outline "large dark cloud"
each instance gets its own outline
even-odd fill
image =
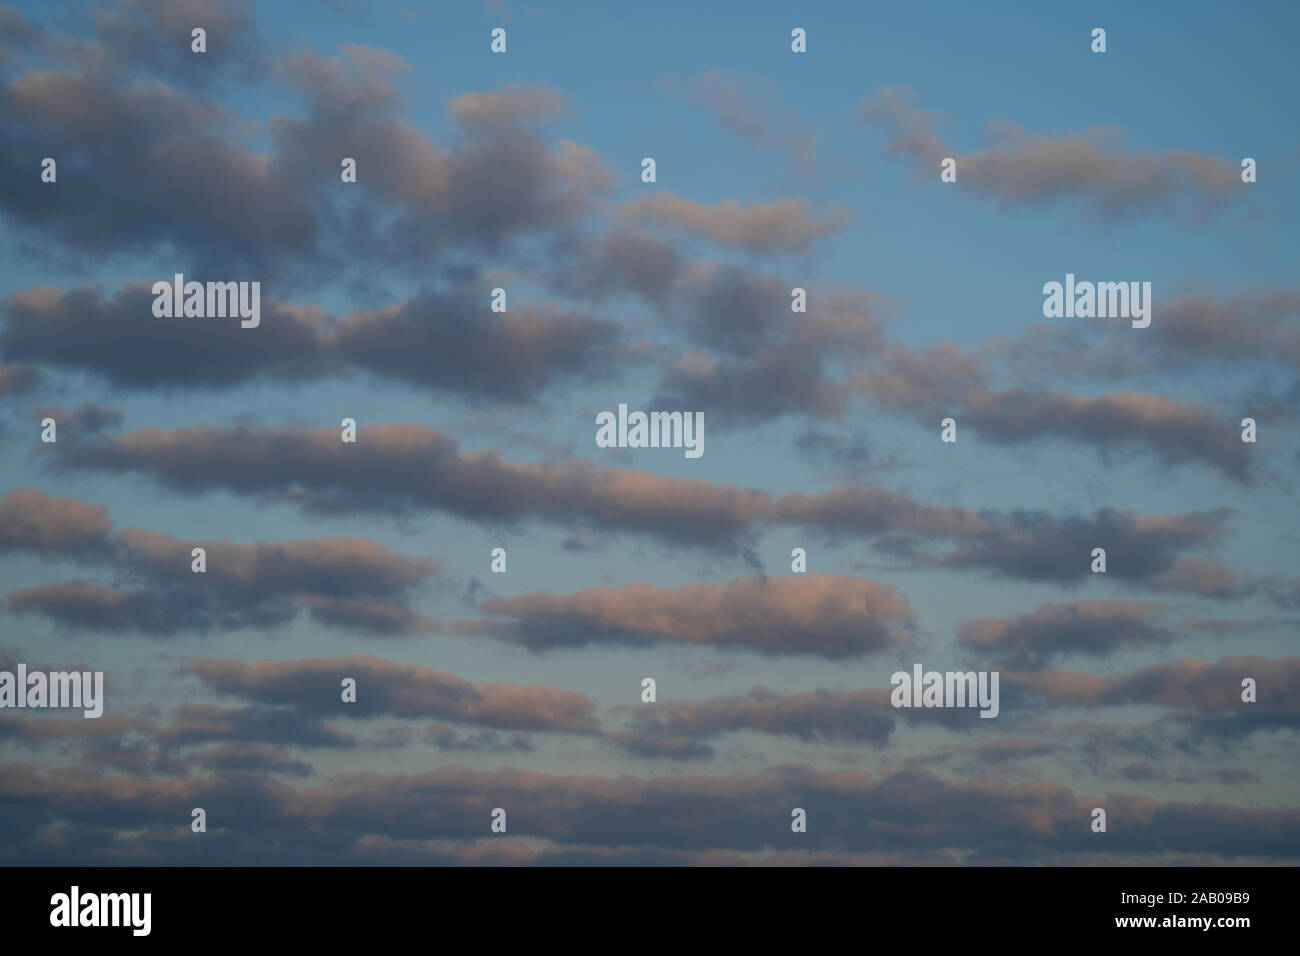
[[[568,238],[612,185],[611,173],[592,150],[565,140],[545,142],[536,117],[558,112],[559,97],[549,91],[517,86],[459,97],[448,105],[460,133],[446,146],[436,144],[399,116],[394,79],[407,69],[401,56],[348,43],[337,59],[302,50],[271,64],[241,2],[188,0],[183,8],[157,0],[126,0],[95,11],[98,41],[58,40],[19,17],[9,17],[0,36],[33,37],[54,62],[0,78],[0,107],[7,119],[0,136],[0,209],[23,228],[29,242],[44,240],[70,256],[99,258],[121,253],[168,254],[178,270],[222,281],[272,281],[280,291],[346,275],[371,282],[364,268],[377,264],[425,272],[448,256],[511,253],[518,240]],[[270,153],[258,152],[246,145],[247,126],[216,102],[181,90],[206,88],[222,77],[275,78],[304,102],[304,114],[267,117]],[[58,182],[32,189],[31,156],[57,159]],[[208,22],[210,51],[202,56],[189,51],[189,29],[197,22]],[[342,183],[339,168],[344,157],[357,160],[357,183]]]
[[[130,251],[151,253],[163,248],[175,249],[178,270],[200,262],[232,273],[215,276],[222,281],[263,279],[270,274],[269,264],[288,250],[310,257],[318,256],[318,216],[289,171],[281,171],[222,132],[231,122],[224,108],[156,83],[115,84],[93,75],[34,70],[0,83],[0,107],[7,119],[0,133],[0,207],[32,237],[46,237],[70,252],[95,257]],[[31,156],[56,158],[59,181],[32,189]]]
[[[422,270],[448,254],[508,254],[517,241],[540,238],[551,242],[573,237],[575,228],[612,187],[612,174],[593,150],[563,139],[549,146],[540,135],[541,121],[559,112],[562,102],[552,91],[512,85],[494,93],[472,93],[452,100],[448,106],[462,136],[446,147],[434,143],[396,113],[397,97],[388,80],[406,67],[400,57],[368,47],[346,46],[343,59],[330,60],[313,53],[297,54],[286,63],[284,77],[304,94],[309,106],[306,117],[274,116],[268,124],[279,167],[304,171],[304,179],[321,199],[332,203],[348,236],[347,254],[357,259]],[[339,164],[343,156],[357,160],[357,182],[339,189]]]

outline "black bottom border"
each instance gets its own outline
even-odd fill
[[[431,944],[492,943],[546,945],[549,934],[602,945],[641,940],[675,947],[712,939],[735,943],[750,937],[767,947],[786,939],[805,943],[842,934],[877,940],[899,937],[980,946],[996,941],[1035,943],[1101,937],[1183,945],[1195,940],[1218,946],[1286,931],[1297,872],[1292,868],[994,868],[751,869],[245,868],[14,868],[0,869],[0,905],[6,942],[29,938],[135,943],[291,942],[295,944],[366,942],[432,931]],[[131,926],[57,926],[60,893],[70,898],[74,885],[83,907],[89,894],[150,894],[148,936],[136,936]],[[1225,925],[1217,921],[1244,918],[1249,925]]]

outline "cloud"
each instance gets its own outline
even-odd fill
[[[1068,133],[1058,138],[1030,135],[1010,123],[989,122],[984,129],[989,148],[962,154],[935,135],[935,119],[912,106],[913,91],[905,88],[884,88],[859,106],[861,116],[883,130],[889,138],[887,152],[911,161],[915,177],[938,177],[940,160],[955,157],[960,192],[996,201],[1005,206],[1069,202],[1088,215],[1106,219],[1122,219],[1153,212],[1187,220],[1203,220],[1218,213],[1243,194],[1239,167],[1233,162],[1184,150],[1168,150],[1160,154],[1125,150],[1119,130],[1099,129]]]
[[[693,346],[662,366],[656,402],[709,409],[733,424],[754,424],[790,414],[831,420],[842,417],[851,396],[847,383],[833,376],[836,367],[870,355],[883,341],[878,315],[887,301],[873,294],[794,283],[769,274],[748,272],[728,263],[693,266],[674,286],[670,316]],[[792,288],[806,288],[808,312],[791,314]]]
[[[809,293],[807,313],[791,313],[792,288],[804,285],[771,274],[747,271],[729,263],[695,264],[678,283],[675,322],[694,344],[726,356],[745,358],[757,356],[774,346],[816,348],[826,352],[850,349],[869,350],[880,345],[882,332],[877,314],[888,300],[860,290],[843,291],[832,287],[814,287]]]
[[[979,760],[997,763],[1021,760],[1053,753],[1061,749],[1061,744],[1055,742],[1018,739],[1006,739],[988,742],[979,748],[978,754]]]
[[[119,410],[110,406],[88,403],[83,401],[76,409],[69,411],[58,405],[41,407],[34,410],[33,417],[42,421],[48,417],[54,419],[60,435],[66,434],[74,440],[83,435],[93,435],[116,427],[124,421],[124,416]]]
[[[310,776],[315,771],[310,763],[293,758],[287,749],[257,744],[238,743],[226,745],[201,752],[192,758],[194,764],[207,770],[219,773],[283,774],[298,777]]]
[[[49,365],[98,373],[116,387],[225,388],[265,377],[291,381],[319,376],[330,368],[332,359],[319,332],[325,316],[318,309],[298,309],[276,302],[265,302],[260,326],[255,330],[242,329],[238,320],[163,318],[153,316],[152,282],[126,284],[110,299],[95,288],[79,288],[64,292],[49,287],[22,291],[0,301],[0,353],[10,360],[39,362]]]
[[[94,837],[78,841],[81,861],[184,860],[182,845],[169,838],[177,806],[221,806],[222,861],[267,861],[265,844],[274,832],[277,851],[315,862],[465,861],[466,840],[481,839],[494,806],[508,809],[510,833],[526,834],[548,850],[539,858],[522,855],[513,862],[592,861],[590,847],[605,855],[638,851],[641,859],[720,864],[737,862],[730,854],[806,852],[811,860],[877,853],[897,854],[898,858],[997,863],[1114,859],[1087,831],[1090,808],[1103,798],[1112,818],[1126,823],[1122,859],[1131,862],[1182,854],[1260,862],[1284,860],[1300,851],[1300,809],[1159,801],[1129,794],[1087,795],[1045,780],[1016,784],[1001,781],[951,782],[919,771],[886,775],[785,766],[734,776],[671,775],[653,778],[552,775],[509,768],[486,772],[457,767],[393,776],[354,774],[302,789],[245,774],[145,780],[117,777],[58,777],[12,763],[0,771],[0,797],[10,808],[0,853],[7,862],[62,859],[38,840],[56,821],[102,839],[108,827],[143,830],[128,847],[110,848]],[[772,808],[810,807],[810,819],[824,821],[804,834],[790,834],[788,816]]]
[[[1153,344],[1167,354],[1212,360],[1250,358],[1283,363],[1300,368],[1300,330],[1293,319],[1300,314],[1300,292],[1290,288],[1262,288],[1238,292],[1219,302],[1205,294],[1191,294],[1175,298],[1163,306],[1160,323],[1155,323]]]
[[[115,68],[149,73],[183,85],[203,88],[228,73],[236,73],[246,80],[256,78],[265,67],[266,42],[251,14],[250,0],[121,0],[97,5],[93,12],[93,26]],[[191,50],[193,27],[202,26],[206,32],[206,53],[197,58]]]
[[[624,706],[613,710],[631,720],[631,730],[607,732],[606,738],[638,756],[695,759],[714,757],[714,748],[703,742],[727,733],[744,731],[796,738],[804,743],[849,743],[879,748],[886,747],[899,723],[935,725],[954,732],[970,732],[985,723],[974,708],[897,709],[891,704],[891,688],[882,674],[881,686],[855,690],[818,690],[783,694],[758,685],[746,693],[692,700],[675,699],[658,702],[654,707]]]
[[[283,79],[306,96],[313,110],[319,113],[343,115],[366,109],[391,108],[397,104],[398,96],[391,82],[409,70],[409,64],[399,54],[366,45],[344,43],[339,46],[342,57],[334,58],[324,57],[310,50],[299,51],[285,58],[277,71]]]
[[[842,208],[827,209],[818,218],[807,201],[794,199],[780,199],[768,204],[743,205],[732,199],[726,199],[713,206],[707,206],[662,191],[624,204],[617,213],[623,219],[642,224],[651,224],[710,240],[723,248],[761,254],[782,253],[808,253],[815,241],[837,233],[850,222],[851,216]]]
[[[809,428],[795,439],[795,446],[808,458],[828,463],[843,471],[856,474],[867,470],[875,463],[872,448],[866,439],[860,435],[841,435],[821,429]]]
[[[600,467],[588,461],[527,465],[504,462],[496,452],[468,453],[459,451],[457,442],[424,425],[364,425],[355,446],[340,443],[336,429],[296,430],[241,426],[231,429],[197,426],[170,432],[148,429],[70,450],[61,460],[73,469],[152,472],[170,488],[189,493],[218,488],[290,501],[314,511],[374,512],[431,508],[469,520],[513,521],[529,517],[565,522],[585,520],[598,527],[643,531],[671,540],[708,544],[726,543],[756,518],[771,511],[770,499],[762,493]]]
[[[1191,593],[1211,598],[1231,598],[1244,596],[1254,590],[1254,585],[1245,583],[1239,574],[1226,565],[1217,561],[1193,558],[1181,558],[1166,571],[1152,578],[1148,583],[1151,588],[1162,591]]]
[[[401,665],[369,655],[335,659],[316,659],[284,662],[260,661],[250,664],[204,658],[192,664],[191,671],[217,692],[242,697],[263,704],[289,704],[308,713],[327,715],[418,717],[460,721],[504,729],[590,732],[596,728],[593,702],[583,694],[538,685],[524,686],[495,682],[475,684],[420,666]],[[357,701],[344,705],[339,704],[340,683],[345,676],[357,680]]]
[[[895,589],[855,578],[812,574],[779,578],[748,577],[719,585],[688,585],[675,591],[638,583],[618,589],[587,589],[567,596],[542,593],[485,601],[481,608],[488,614],[515,619],[501,629],[500,635],[536,651],[608,643],[631,645],[665,642],[740,648],[771,654],[805,653],[840,658],[876,652],[907,643],[906,629],[913,619],[905,598]]]
[[[488,290],[445,293],[427,289],[410,300],[383,309],[359,311],[344,318],[333,335],[331,346],[340,360],[368,370],[379,377],[486,400],[494,398],[523,401],[536,397],[556,378],[591,379],[603,377],[602,370],[620,365],[623,331],[617,322],[577,313],[543,310],[527,304],[511,303],[507,312],[490,311]]]
[[[273,116],[268,123],[277,164],[285,168],[320,170],[312,185],[336,184],[339,167],[323,167],[316,158],[323,155],[355,158],[358,171],[356,192],[363,205],[338,205],[335,210],[349,231],[348,252],[356,261],[375,262],[422,271],[449,253],[508,253],[514,240],[537,236],[570,237],[574,228],[612,188],[613,174],[593,150],[560,138],[548,146],[537,132],[541,115],[554,116],[560,98],[550,90],[514,85],[492,94],[469,94],[453,100],[449,108],[462,136],[446,147],[437,145],[395,113],[395,95],[385,86],[338,78],[343,64],[312,56],[313,70],[298,70],[295,80],[312,105],[307,118]],[[344,50],[346,58],[356,61],[356,50]]]
[[[44,236],[71,253],[100,258],[131,251],[152,251],[166,243],[177,249],[187,266],[202,260],[216,268],[269,274],[268,263],[277,254],[317,255],[317,216],[290,174],[220,133],[231,122],[224,108],[157,83],[118,85],[95,75],[32,70],[0,86],[0,106],[7,116],[0,153],[14,158],[3,164],[0,207],[31,236]],[[59,157],[58,190],[29,190],[13,165],[22,154]]]
[[[406,557],[362,538],[327,538],[241,545],[225,541],[183,541],[169,535],[137,529],[112,530],[105,511],[70,499],[56,499],[26,488],[0,498],[0,549],[21,549],[101,567],[141,587],[123,590],[83,581],[37,585],[12,592],[5,603],[12,612],[38,612],[58,621],[90,630],[170,635],[185,632],[287,624],[305,607],[320,624],[358,628],[391,636],[425,633],[439,626],[410,607],[415,589],[438,579],[441,564],[433,559]],[[205,549],[205,572],[192,571],[192,552],[196,545]]]
[[[505,735],[492,731],[481,731],[473,733],[463,733],[446,724],[436,723],[428,725],[423,737],[443,752],[496,753],[512,753],[531,752],[535,749],[528,734],[518,733]]]
[[[35,368],[30,366],[13,364],[0,364],[0,398],[20,395],[29,390],[35,385],[39,378],[39,374]]]
[[[476,92],[460,96],[450,101],[450,111],[458,123],[464,127],[481,126],[492,128],[500,128],[524,119],[553,116],[562,112],[567,107],[564,98],[555,92],[544,88],[521,85],[507,85],[495,93]]]
[[[1241,442],[1236,425],[1205,405],[1174,401],[1157,396],[1131,392],[1092,397],[1053,392],[1027,393],[1017,390],[969,394],[960,420],[997,442],[1012,443],[1058,433],[1105,449],[1116,445],[1150,450],[1168,464],[1196,460],[1212,465],[1230,477],[1244,481],[1251,459],[1247,446]]]
[[[1229,508],[1155,518],[1103,508],[1091,517],[1058,518],[1043,512],[1016,512],[947,554],[933,558],[934,563],[956,568],[978,567],[1009,576],[1032,580],[1081,581],[1090,574],[1091,549],[1105,547],[1107,554],[1107,573],[1128,582],[1152,582],[1176,567],[1184,549],[1207,547],[1224,537],[1226,521],[1237,512]]]
[[[838,419],[844,414],[848,395],[842,386],[825,380],[823,362],[820,356],[811,351],[773,347],[761,355],[742,361],[715,361],[700,352],[688,351],[663,368],[654,402],[656,406],[716,409],[735,424],[752,424],[779,418],[785,415],[804,415],[820,419]]]
[[[958,628],[959,643],[982,651],[993,659],[1021,668],[1043,667],[1051,660],[1076,654],[1098,657],[1109,656],[1121,648],[1163,646],[1173,638],[1173,632],[1154,623],[1161,607],[1125,601],[1094,600],[1060,604],[1039,604],[1033,612],[1009,619],[981,618],[966,622]]]
[[[520,86],[455,98],[449,106],[459,134],[446,145],[436,144],[397,113],[399,97],[392,81],[407,68],[401,57],[375,48],[345,43],[336,59],[301,50],[272,65],[244,15],[245,5],[202,0],[203,10],[189,10],[150,0],[98,10],[101,43],[86,44],[86,55],[61,57],[63,70],[33,69],[0,82],[0,107],[7,118],[0,146],[0,209],[23,229],[29,242],[44,241],[68,258],[103,260],[133,253],[169,249],[177,271],[227,280],[258,279],[285,289],[348,276],[372,283],[375,264],[416,274],[461,255],[510,254],[517,240],[569,237],[612,186],[612,173],[593,150],[565,140],[543,141],[537,120],[559,97],[550,91]],[[238,121],[221,105],[168,84],[208,88],[227,65],[246,78],[272,79],[305,102],[305,115],[273,115],[253,123]],[[37,155],[58,157],[58,190],[33,191],[23,186],[17,157]],[[196,19],[208,18],[210,53],[198,59],[189,51],[189,30]],[[338,189],[341,157],[357,160],[357,182]],[[244,143],[249,129],[269,136],[270,151],[257,153]],[[159,35],[184,29],[184,38],[159,45]],[[9,24],[8,33],[30,33],[32,28]]]
[[[309,714],[299,708],[261,704],[240,708],[226,708],[209,704],[185,703],[175,708],[168,723],[160,724],[156,736],[163,745],[172,748],[212,742],[229,742],[239,744],[268,744],[314,748],[351,749],[358,746],[357,738],[321,721],[319,716]]]
[[[830,742],[843,741],[882,746],[888,741],[895,727],[896,712],[890,703],[888,687],[848,691],[821,690],[782,695],[763,687],[755,687],[746,695],[735,695],[698,700],[673,700],[657,703],[654,708],[622,708],[623,712],[633,718],[636,733],[619,742],[638,744],[666,739],[693,739],[714,737],[726,732],[744,730],[795,737],[804,742]],[[926,717],[937,712],[927,710]]]
[[[549,266],[546,280],[551,287],[564,294],[599,302],[609,297],[630,292],[653,304],[661,305],[667,302],[676,285],[686,274],[687,262],[674,246],[655,237],[622,229],[576,245],[570,254]]]
[[[0,551],[16,550],[44,552],[51,555],[74,554],[90,549],[104,548],[111,526],[105,507],[88,505],[71,499],[52,497],[37,489],[24,488],[12,491],[0,499]]]
[[[842,485],[828,491],[814,494],[794,492],[782,496],[776,501],[777,518],[781,523],[824,529],[835,535],[872,535],[895,534],[925,538],[975,540],[997,532],[1002,518],[992,513],[982,514],[958,507],[921,504],[903,494],[880,488],[860,485]]]
[[[842,417],[854,395],[850,380],[836,378],[837,371],[867,363],[885,346],[880,316],[893,307],[892,300],[860,289],[812,283],[741,268],[730,263],[689,260],[669,244],[640,233],[618,232],[578,245],[571,259],[548,270],[546,281],[560,292],[597,302],[627,294],[640,298],[686,340],[686,349],[663,347],[656,355],[662,362],[655,403],[710,409],[724,423],[752,425],[790,415],[821,419]],[[805,289],[807,312],[791,314],[793,288]]]
[[[1123,330],[1105,325],[1082,332],[1079,327],[1043,324],[1031,326],[1016,340],[1000,348],[1010,364],[1052,377],[1122,380],[1144,372],[1203,373],[1205,369],[1242,367],[1300,369],[1300,333],[1295,320],[1300,314],[1300,291],[1287,287],[1248,286],[1225,296],[1195,289],[1161,303],[1159,318],[1140,336],[1124,334]]]
[[[74,719],[32,718],[28,715],[5,714],[0,716],[0,740],[17,740],[34,747],[53,742],[88,741],[119,738],[132,733],[151,728],[150,722],[117,714],[105,714],[98,718],[88,720],[80,716]]]
[[[9,358],[99,373],[114,385],[135,388],[228,388],[256,381],[300,382],[359,368],[381,378],[480,400],[498,397],[519,401],[533,399],[556,379],[600,378],[632,357],[619,323],[583,314],[514,303],[509,313],[491,312],[488,288],[424,289],[410,299],[380,309],[358,310],[336,321],[318,309],[267,301],[256,333],[223,319],[159,319],[152,313],[152,283],[133,283],[109,298],[95,288],[26,290],[0,301],[0,353]]]
[[[1078,672],[1047,670],[1002,673],[1004,709],[1040,701],[1052,706],[1093,708],[1143,704],[1159,705],[1174,712],[1172,717],[1187,724],[1194,738],[1205,737],[1235,739],[1259,730],[1300,727],[1300,658],[1271,659],[1257,656],[1229,656],[1215,663],[1186,659],[1156,663],[1128,673],[1104,676]],[[1257,682],[1257,702],[1242,702],[1243,679],[1249,677]]]
[[[197,609],[192,601],[147,590],[117,590],[89,582],[73,581],[18,589],[7,596],[5,606],[14,614],[37,613],[70,627],[106,633],[137,633],[168,636],[186,631],[251,626],[270,627],[286,623],[293,615],[293,610],[263,608],[260,613],[240,615],[227,613],[224,608],[215,608],[205,601]]]
[[[775,97],[763,90],[755,78],[714,70],[696,76],[691,89],[698,103],[714,113],[724,127],[750,144],[761,149],[775,149],[783,151],[793,166],[805,175],[812,172],[816,164],[816,135],[805,131],[793,111],[781,109]]]
[[[682,736],[667,737],[653,731],[635,731],[633,732],[611,732],[606,735],[608,739],[617,744],[634,756],[654,759],[691,760],[712,759],[715,754],[714,748],[707,744]]]
[[[188,494],[217,489],[300,505],[308,511],[330,513],[404,512],[427,508],[473,521],[513,522],[528,518],[649,534],[664,541],[737,551],[762,526],[783,525],[817,528],[833,535],[893,535],[892,545],[919,563],[981,568],[1031,580],[1080,580],[1088,574],[1091,549],[1106,546],[1109,572],[1131,581],[1145,581],[1171,570],[1187,549],[1204,548],[1221,539],[1232,508],[1155,518],[1102,508],[1092,516],[1057,517],[1044,512],[976,513],[963,508],[922,504],[896,492],[864,486],[842,486],[816,494],[793,492],[775,498],[760,491],[602,467],[582,460],[551,464],[515,464],[502,460],[496,452],[461,453],[456,442],[423,425],[365,425],[356,447],[339,442],[337,430],[192,426],[168,432],[153,428],[73,446],[60,457],[58,465],[74,470],[151,474],[166,487]],[[925,539],[954,542],[947,551],[929,551],[920,546]]]
[[[1200,461],[1241,482],[1250,479],[1251,454],[1241,441],[1237,424],[1205,405],[1136,392],[1084,396],[1044,388],[995,390],[987,386],[980,359],[950,344],[942,343],[917,352],[895,345],[885,353],[881,369],[860,374],[854,383],[875,401],[888,408],[903,408],[930,425],[947,416],[996,444],[1013,445],[1048,438],[1064,438],[1105,451],[1128,450],[1153,454],[1168,465]]]

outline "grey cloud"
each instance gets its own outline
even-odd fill
[[[338,714],[338,689],[343,676],[357,680],[357,702],[348,705],[347,714],[359,717],[390,716],[407,718],[421,717],[460,721],[507,729],[588,732],[595,729],[594,703],[583,694],[537,685],[526,686],[494,682],[475,684],[425,667],[403,665],[369,655],[337,659],[314,659],[282,662],[260,661],[250,664],[204,658],[191,665],[190,670],[214,690],[266,704],[290,704],[309,713]]]
[[[1124,647],[1160,647],[1173,639],[1174,631],[1157,624],[1160,606],[1126,601],[1091,600],[1064,604],[1039,604],[1033,612],[1010,618],[982,618],[966,622],[958,628],[959,643],[983,651],[987,659],[1005,662],[1014,668],[1040,667],[1054,659],[1071,655],[1107,656]]]
[[[637,583],[618,589],[589,589],[569,595],[538,593],[486,601],[481,608],[490,615],[514,619],[500,628],[500,635],[536,651],[604,643],[633,645],[662,642],[720,646],[759,651],[768,654],[820,654],[834,659],[876,652],[908,644],[912,613],[904,597],[895,589],[855,578],[810,574],[793,577],[748,577],[721,584],[688,585],[674,591]]]
[[[912,90],[886,87],[860,105],[860,115],[883,129],[889,137],[887,152],[911,161],[915,176],[938,177],[940,159],[955,157],[963,194],[980,196],[1008,205],[1071,201],[1086,215],[1116,220],[1150,212],[1199,221],[1218,213],[1245,194],[1236,162],[1176,149],[1159,154],[1125,150],[1121,133],[1113,128],[1068,133],[1058,138],[1031,136],[1010,123],[989,123],[984,130],[989,148],[963,154],[937,137],[934,119],[911,105]]]

